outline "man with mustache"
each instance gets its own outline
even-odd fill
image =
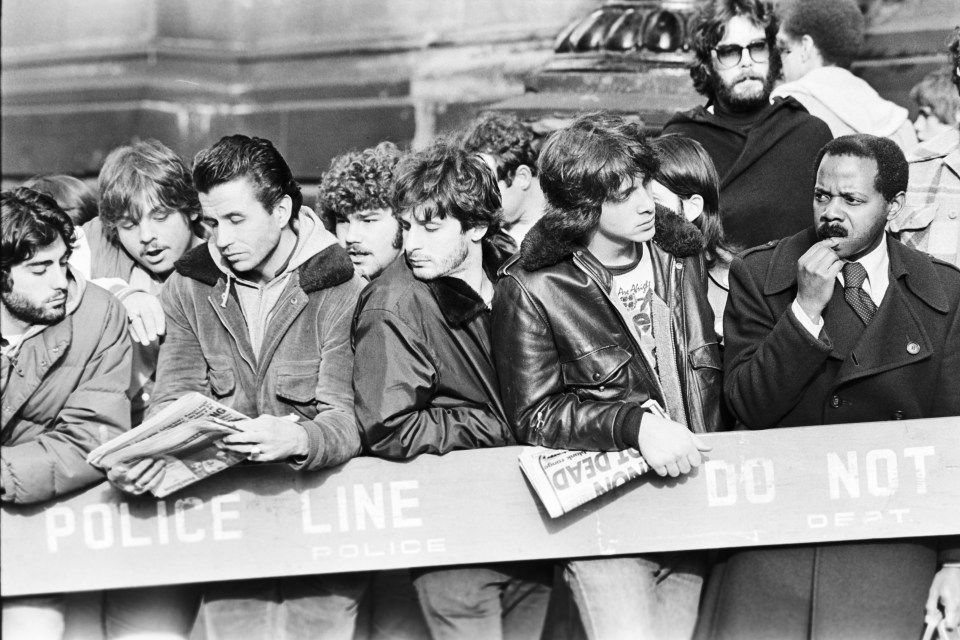
[[[725,398],[741,428],[762,429],[960,415],[960,269],[906,246],[884,233],[885,225],[902,213],[909,168],[900,147],[888,138],[857,134],[834,139],[818,153],[813,228],[747,252],[730,266],[730,293],[725,316]],[[942,606],[949,627],[956,627],[960,613],[960,539],[948,538],[811,545],[732,552],[707,593],[720,594],[703,615],[703,638],[908,638],[922,635],[924,608],[932,616]]]
[[[760,0],[710,0],[701,9],[692,27],[695,58],[690,71],[696,90],[707,97],[708,104],[675,114],[662,133],[679,133],[700,142],[710,155],[721,179],[720,207],[726,241],[738,250],[797,233],[806,226],[810,212],[809,194],[814,182],[813,160],[817,152],[832,136],[826,124],[811,115],[792,97],[769,102],[772,86],[780,71],[781,61],[775,45],[778,28],[775,19]]]
[[[86,455],[104,441],[120,434],[130,428],[130,404],[126,392],[130,377],[130,345],[123,306],[107,292],[89,284],[67,264],[75,237],[74,224],[51,197],[26,188],[0,192],[0,331],[0,434],[0,498],[4,503],[33,504],[44,502],[103,480],[102,474],[86,462]],[[2,599],[2,638],[59,639],[64,631],[64,597],[57,595]]]
[[[161,293],[167,332],[159,357],[151,415],[190,391],[204,394],[250,417],[238,425],[242,432],[224,437],[223,447],[245,455],[252,462],[284,462],[299,471],[336,466],[360,453],[360,437],[355,423],[350,377],[354,363],[349,341],[350,321],[363,282],[344,251],[311,210],[302,206],[302,192],[283,156],[269,140],[238,135],[227,136],[195,156],[192,176],[210,238],[178,260]],[[292,576],[203,584],[207,638],[257,638],[300,637],[308,633],[331,638],[353,637],[357,603],[368,583],[366,574]],[[131,493],[142,494],[162,478],[165,461],[147,459],[128,469],[113,469],[108,472],[114,484]]]
[[[354,322],[355,365],[353,375],[357,417],[366,449],[379,457],[402,460],[424,453],[441,454],[457,450],[516,444],[505,414],[491,355],[490,310],[497,268],[506,256],[490,239],[499,226],[500,198],[494,175],[479,156],[443,140],[403,159],[397,168],[393,210],[401,212],[406,229],[404,243],[405,259],[397,259],[361,293]],[[540,638],[545,618],[553,567],[538,562],[410,570],[433,638]]]
[[[346,249],[355,268],[362,276],[371,281],[381,274],[402,252],[403,234],[399,215],[391,207],[390,198],[394,183],[394,169],[401,156],[399,149],[391,142],[383,142],[372,148],[345,153],[333,159],[329,170],[323,174],[318,191],[318,207],[321,217],[333,221],[338,240]]]

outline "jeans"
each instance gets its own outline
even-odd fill
[[[521,562],[444,568],[410,569],[432,637],[436,640],[460,639],[465,640],[538,640],[542,632],[552,585],[552,565],[548,563]]]
[[[564,576],[572,591],[588,637],[592,640],[645,639],[664,640],[688,640],[692,635],[696,621],[700,593],[706,568],[705,555],[701,552],[675,552],[634,556],[575,560],[567,563]]]
[[[358,605],[368,585],[370,574],[364,573],[295,576],[214,583],[204,585],[204,612],[206,640],[295,640],[303,638],[321,638],[325,640],[352,640],[356,624]]]
[[[187,584],[111,590],[104,592],[104,623],[107,640],[138,640],[145,637],[154,640],[187,640],[190,636],[200,604],[202,584]]]
[[[8,597],[2,598],[2,639],[7,640],[61,640],[65,629],[65,600],[61,594],[46,596]]]
[[[369,640],[426,640],[430,637],[408,569],[380,571],[373,576],[367,595],[369,602]]]

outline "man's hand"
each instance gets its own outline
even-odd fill
[[[296,422],[296,416],[279,417],[270,415],[264,415],[254,419],[231,423],[243,432],[227,436],[220,442],[223,448],[247,455],[251,461],[262,462],[280,461],[295,456],[301,456],[309,453],[309,442],[306,430]]]
[[[165,314],[157,297],[141,291],[136,291],[123,298],[122,302],[126,309],[129,321],[129,330],[133,340],[145,346],[153,342],[165,333]]]
[[[835,238],[828,238],[813,245],[798,261],[797,276],[798,285],[797,302],[812,322],[819,323],[823,311],[832,297],[836,279],[843,267],[843,263],[833,249],[839,241]]]
[[[947,630],[952,631],[960,627],[960,567],[943,567],[934,577],[926,604],[926,623],[937,622],[942,615]]]
[[[658,475],[675,477],[689,472],[701,464],[702,459],[701,452],[709,451],[712,447],[705,444],[682,424],[658,416],[652,413],[645,413],[642,419],[638,439],[638,448],[645,461]]]
[[[116,488],[127,493],[138,495],[156,488],[162,480],[166,464],[163,459],[147,459],[141,460],[132,466],[118,464],[107,471],[107,479]]]

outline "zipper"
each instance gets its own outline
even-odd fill
[[[693,430],[689,417],[687,407],[686,391],[682,372],[683,370],[679,352],[676,347],[676,326],[673,320],[673,315],[672,308],[670,308],[669,320],[670,334],[670,346],[677,370],[677,374],[680,382],[679,386],[681,395],[681,409],[683,416],[683,422],[692,433]],[[677,279],[683,277],[683,262],[676,261],[674,270],[675,274],[671,274],[668,285],[672,290],[668,292],[670,301],[674,301],[678,287]]]

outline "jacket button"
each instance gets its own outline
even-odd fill
[[[948,213],[948,217],[951,219],[957,219],[960,214],[957,210],[952,210]]]
[[[595,372],[592,377],[593,377],[594,380],[598,380],[600,379],[601,375],[599,372]]]
[[[903,411],[902,410],[898,410],[894,412],[893,417],[894,420],[900,420],[904,419],[905,415]]]
[[[841,406],[842,402],[840,397],[835,395],[831,398],[830,402],[830,406],[835,409],[837,409]]]
[[[909,342],[906,349],[909,354],[914,355],[918,354],[920,350],[920,345],[914,342]]]
[[[604,385],[600,385],[598,388],[598,390],[602,392],[603,391],[605,390],[605,386]]]

